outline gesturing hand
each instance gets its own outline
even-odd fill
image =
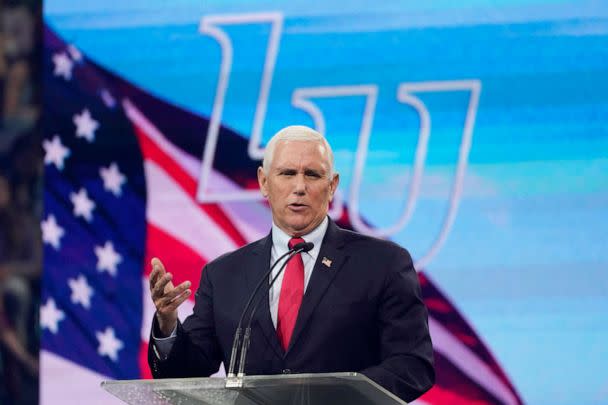
[[[176,326],[178,317],[177,309],[191,294],[191,290],[188,288],[192,285],[190,281],[186,281],[175,287],[172,282],[172,274],[167,272],[161,261],[156,257],[151,260],[152,270],[150,277],[150,291],[153,302],[156,308],[156,315],[159,325],[161,333],[165,336],[169,336]]]

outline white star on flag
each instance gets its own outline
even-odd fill
[[[80,274],[77,279],[68,279],[68,284],[71,290],[71,299],[72,303],[77,304],[81,304],[85,309],[90,309],[90,305],[91,297],[93,294],[93,290],[88,283],[84,275]]]
[[[52,59],[54,64],[54,70],[53,74],[56,76],[61,76],[66,80],[70,80],[72,76],[73,63],[65,52],[60,52],[62,53],[57,53],[53,55]]]
[[[96,332],[96,336],[99,342],[98,353],[101,356],[105,356],[109,357],[112,361],[116,362],[118,359],[118,351],[122,349],[124,346],[123,342],[116,338],[115,333],[113,328],[107,327],[104,332]]]
[[[69,45],[67,49],[72,59],[76,62],[80,62],[82,59],[82,55],[80,51],[73,45]]]
[[[92,212],[95,207],[95,203],[88,197],[87,192],[83,187],[76,193],[70,193],[70,199],[74,205],[73,209],[73,213],[76,217],[81,216],[91,223],[92,217]]]
[[[103,247],[99,246],[95,246],[95,253],[98,259],[97,264],[97,268],[100,272],[107,271],[111,276],[116,276],[117,270],[117,266],[122,260],[121,255],[117,253],[114,249],[112,242],[107,241]]]
[[[41,226],[43,242],[47,243],[51,245],[57,250],[59,249],[61,244],[60,240],[65,233],[64,229],[59,226],[53,214],[48,215],[46,220],[42,221]]]
[[[122,192],[121,186],[125,183],[126,179],[124,175],[120,171],[116,163],[112,162],[108,168],[100,167],[100,176],[102,177],[104,184],[104,189],[112,192],[116,196],[120,196]]]
[[[70,154],[70,150],[62,144],[60,139],[58,135],[54,135],[51,141],[44,139],[43,142],[43,147],[45,151],[44,164],[54,164],[58,170],[62,170],[64,166],[64,161]]]
[[[76,136],[80,138],[85,138],[89,142],[93,142],[95,138],[95,132],[99,127],[99,123],[93,119],[88,109],[85,108],[80,114],[75,114],[73,117],[73,122],[76,127]]]
[[[58,331],[58,324],[61,320],[65,319],[65,313],[57,308],[55,302],[52,298],[48,298],[46,304],[43,305],[40,310],[40,324],[42,329],[49,329],[50,333],[56,334]]]

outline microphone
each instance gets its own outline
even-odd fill
[[[258,299],[250,314],[242,344],[241,351],[240,350],[241,356],[239,362],[239,368],[237,376],[239,377],[243,377],[247,354],[250,342],[251,329],[251,325],[258,307],[261,305],[262,300]],[[307,252],[313,249],[315,243],[309,242],[302,242],[293,246],[293,247],[289,253],[289,257],[284,262],[279,270],[268,285],[268,292],[279,276],[283,271],[288,263],[294,256],[303,252]],[[267,299],[266,295],[265,299]]]
[[[231,378],[235,377],[234,371],[236,358],[238,354],[238,350],[242,331],[242,322],[254,298],[260,289],[264,282],[269,276],[278,263],[286,256],[296,254],[302,251],[309,251],[315,245],[310,242],[302,242],[295,245],[285,253],[278,258],[265,275],[261,278],[248,300],[241,314],[234,337],[232,347],[228,375],[227,373],[227,378]],[[275,277],[270,285],[274,284]],[[227,381],[227,387],[229,384]]]

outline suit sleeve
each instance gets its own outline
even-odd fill
[[[209,274],[209,265],[203,269],[200,285],[195,295],[195,303],[193,314],[188,317],[183,324],[178,321],[175,340],[167,357],[161,355],[151,335],[158,335],[159,331],[156,316],[154,316],[148,350],[148,362],[154,378],[172,378],[207,377],[218,371],[221,360],[221,351],[216,337],[213,307],[213,289]]]
[[[428,324],[428,313],[422,298],[418,277],[413,265],[411,257],[405,249],[399,248],[390,270],[387,274],[378,310],[381,364],[362,370],[363,374],[408,402],[412,401],[430,389],[434,383],[435,377],[433,362],[433,351]]]

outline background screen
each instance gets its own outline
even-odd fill
[[[462,380],[440,377],[435,395],[421,399],[430,403],[459,403],[440,396],[449,392],[470,404],[478,388],[491,394],[484,403],[608,404],[608,258],[608,4],[595,1],[431,1],[427,2],[311,1],[133,1],[123,2],[50,0],[45,3],[45,143],[56,146],[50,155],[46,147],[45,225],[52,219],[60,230],[46,232],[42,320],[42,402],[51,402],[72,366],[92,381],[110,378],[136,378],[148,376],[143,356],[149,332],[150,305],[146,290],[147,259],[155,253],[186,272],[182,277],[197,280],[202,263],[268,233],[269,213],[256,194],[255,169],[264,142],[285,125],[302,124],[320,129],[332,144],[340,177],[340,196],[331,209],[334,217],[357,231],[391,239],[410,250],[420,272],[472,332],[448,336],[466,347],[472,338],[486,347],[492,358],[463,356],[455,343],[435,334],[453,327],[439,315],[442,306],[429,298],[434,343],[442,358],[465,375]],[[109,399],[94,385],[78,387]],[[181,243],[168,253],[170,239]],[[114,308],[108,303],[127,301]]]

